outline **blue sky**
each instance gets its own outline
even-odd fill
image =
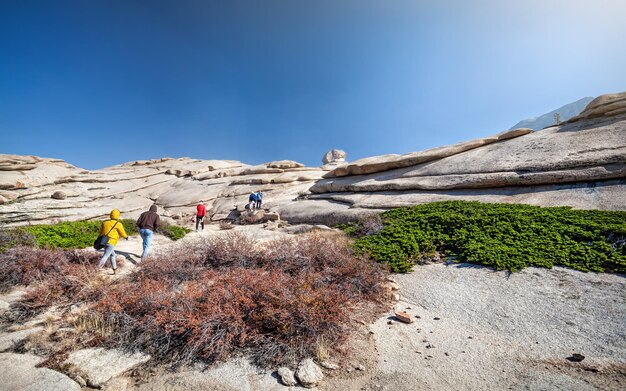
[[[205,159],[234,159],[253,164],[286,158],[317,166],[326,150],[339,147],[348,153],[348,160],[386,153],[404,153],[489,135],[506,129],[522,119],[542,114],[583,97],[626,90],[626,1],[534,0],[411,1],[327,0],[303,1],[116,0],[62,1],[0,0],[0,153],[27,154],[61,158],[80,167],[94,169],[139,159],[186,156]]]

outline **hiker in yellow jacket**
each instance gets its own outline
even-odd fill
[[[110,212],[110,219],[103,222],[101,227],[100,234],[103,235],[107,235],[109,238],[108,242],[105,246],[104,254],[99,263],[99,268],[103,268],[109,256],[111,259],[111,264],[114,275],[116,272],[116,255],[114,250],[119,238],[122,237],[128,240],[128,236],[125,231],[123,224],[119,221],[120,211],[115,209]]]

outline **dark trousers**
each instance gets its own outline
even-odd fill
[[[256,209],[260,209],[262,204],[262,201],[261,200],[257,200],[256,203]]]
[[[196,230],[198,230],[198,226],[200,222],[202,230],[204,229],[204,216],[196,216]]]

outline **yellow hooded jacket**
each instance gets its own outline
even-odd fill
[[[108,232],[109,239],[108,243],[114,246],[116,245],[120,237],[126,238],[127,236],[124,228],[122,223],[118,220],[120,216],[120,210],[115,209],[110,212],[110,219],[103,222],[101,227],[100,234],[106,236]],[[112,227],[115,225],[115,228]]]

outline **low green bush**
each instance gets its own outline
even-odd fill
[[[417,260],[428,257],[436,252],[460,262],[467,262],[490,266],[498,270],[516,271],[528,266],[538,266],[550,268],[555,265],[566,266],[582,271],[609,272],[626,272],[626,212],[587,210],[573,210],[568,207],[540,207],[516,204],[491,204],[461,201],[447,201],[391,210],[382,214],[384,228],[377,233],[363,236],[356,235],[355,248],[358,253],[366,253],[380,262],[387,263],[394,272],[409,272]],[[359,223],[343,226],[343,230],[353,235],[359,232]]]
[[[35,240],[35,244],[39,247],[64,248],[68,249],[73,248],[83,248],[88,247],[93,244],[93,241],[98,234],[100,226],[100,222],[96,221],[79,221],[77,222],[64,222],[56,224],[44,225],[35,225],[16,229],[16,231],[26,232],[34,236]]]
[[[75,249],[91,247],[94,241],[99,234],[102,221],[96,220],[94,221],[84,221],[64,222],[56,224],[46,225],[35,225],[17,228],[5,232],[11,237],[27,237],[32,236],[34,239],[34,244],[39,247],[44,247],[70,249]],[[186,228],[170,225],[165,225],[159,228],[159,233],[169,237],[175,241],[185,236],[190,230]],[[133,219],[121,219],[120,221],[123,225],[126,232],[129,236],[138,235],[138,229]],[[7,242],[6,248],[13,247],[11,243],[18,244],[23,244],[22,241],[15,240]]]
[[[165,226],[159,227],[158,232],[166,236],[175,241],[184,237],[188,233],[193,230],[187,228],[174,225],[163,225]]]

